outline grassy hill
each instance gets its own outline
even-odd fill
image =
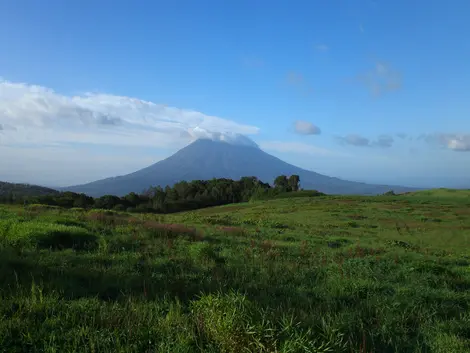
[[[414,197],[423,198],[427,197],[444,198],[465,198],[470,199],[470,189],[457,189],[441,188],[436,189],[424,190],[403,194],[409,197]]]
[[[35,185],[15,183],[4,182],[0,181],[0,195],[6,195],[12,193],[18,197],[29,196],[38,196],[42,195],[55,194],[59,193],[58,191],[50,188]]]
[[[71,210],[35,205],[24,208],[9,206],[0,207],[0,338],[0,349],[10,352],[38,351],[45,352],[287,352],[465,352],[470,350],[470,255],[468,238],[470,234],[470,201],[464,197],[430,199],[416,195],[369,197],[307,197],[238,204],[164,216],[95,211]]]

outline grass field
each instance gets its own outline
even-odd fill
[[[34,205],[26,208],[0,206],[0,352],[330,352],[470,352],[470,192],[441,191],[386,197],[309,197],[238,204],[172,215],[134,215],[100,211],[68,210]]]

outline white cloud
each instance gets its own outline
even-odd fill
[[[411,137],[409,136],[405,133],[397,133],[396,136],[403,140],[409,138]]]
[[[460,138],[454,138],[449,140],[448,143],[448,148],[452,150],[459,151],[470,151],[470,137],[469,139],[468,137],[464,139]]]
[[[68,96],[59,94],[48,88],[29,84],[0,81],[0,123],[2,127],[0,138],[0,145],[11,145],[25,143],[41,144],[71,142],[101,144],[121,146],[142,146],[161,147],[176,146],[187,143],[205,134],[206,138],[229,140],[235,143],[239,140],[238,134],[250,135],[259,133],[257,127],[237,123],[233,121],[203,114],[199,112],[171,107],[129,97],[106,94],[86,94],[79,96]],[[12,127],[6,130],[6,126]]]
[[[341,155],[334,151],[320,147],[315,146],[310,144],[295,142],[271,141],[266,141],[259,143],[260,148],[267,151],[286,152],[305,154],[312,155],[322,156]]]
[[[392,136],[388,135],[380,135],[377,139],[377,140],[372,142],[371,145],[372,146],[383,148],[389,148],[393,146],[394,140]]]
[[[389,148],[393,146],[394,140],[392,136],[385,134],[378,136],[376,140],[371,140],[367,138],[360,135],[354,134],[349,134],[349,135],[337,137],[337,138],[340,143],[354,146],[359,147],[370,147]]]
[[[436,133],[434,134],[426,134],[419,137],[424,139],[427,143],[437,144],[445,148],[455,151],[470,152],[470,134],[442,133]]]
[[[258,145],[252,140],[244,135],[230,132],[221,133],[219,132],[211,132],[197,127],[193,129],[188,129],[188,133],[192,138],[197,139],[210,139],[216,141],[221,141],[226,142],[231,144],[258,147]]]
[[[294,128],[296,133],[304,135],[317,135],[321,133],[321,129],[312,123],[306,121],[296,120],[294,124]]]
[[[388,92],[392,92],[398,90],[402,87],[402,76],[400,72],[394,69],[387,64],[380,62],[376,62],[374,68],[365,73],[358,76],[357,80],[365,86],[369,90],[372,95],[377,97],[382,95]]]
[[[129,173],[152,164],[194,140],[200,138],[207,138],[231,143],[257,145],[244,135],[258,134],[258,128],[194,111],[175,108],[133,98],[106,94],[87,94],[76,96],[66,96],[44,87],[0,80],[0,162],[0,180],[39,183],[58,186],[78,184],[107,177]]]
[[[338,137],[338,139],[341,143],[360,147],[363,146],[369,146],[370,140],[362,136],[355,134],[350,134],[343,137]]]

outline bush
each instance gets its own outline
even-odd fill
[[[18,222],[10,225],[6,235],[7,239],[13,245],[27,245],[39,248],[49,248],[57,250],[69,248],[78,250],[91,249],[97,248],[98,244],[98,237],[87,230],[77,226],[69,226],[61,224],[34,222]]]
[[[121,212],[126,210],[126,207],[122,204],[118,204],[114,206],[113,209],[114,211],[118,211]]]

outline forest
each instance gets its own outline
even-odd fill
[[[69,208],[102,209],[120,211],[147,213],[170,213],[186,211],[209,207],[277,197],[282,197],[283,194],[301,191],[299,175],[292,175],[288,177],[283,174],[274,179],[274,185],[260,181],[257,177],[243,177],[239,180],[235,180],[223,178],[208,180],[180,181],[172,186],[160,187],[151,187],[139,194],[132,192],[122,197],[111,195],[106,195],[96,198],[81,194],[70,192],[53,193],[45,195],[38,195],[22,194],[20,190],[5,192],[0,195],[0,203],[9,204],[39,204]],[[321,193],[311,190],[308,195],[321,195]]]

